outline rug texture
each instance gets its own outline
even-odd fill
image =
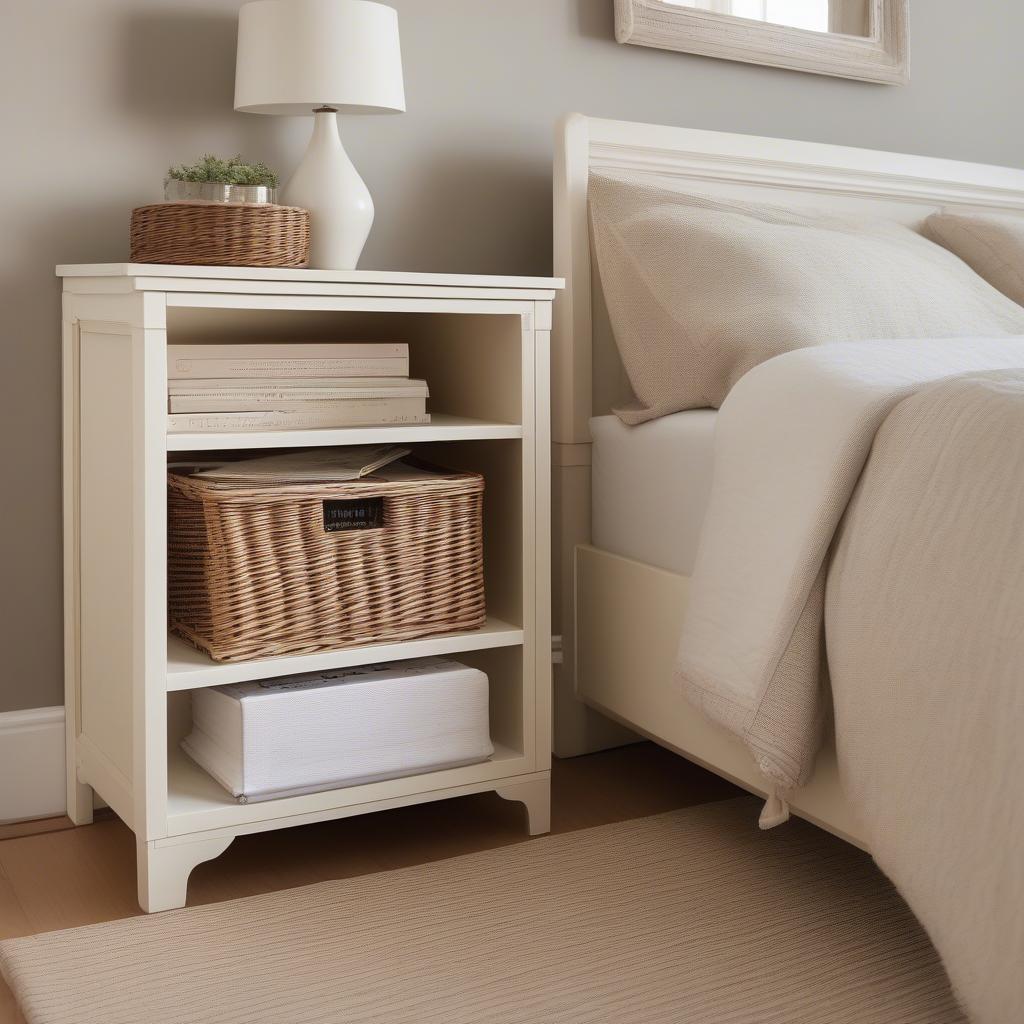
[[[189,909],[12,940],[0,944],[0,964],[30,1024],[251,1024],[255,1022],[382,1024],[477,1022],[768,1024],[894,1024],[963,1022],[936,954],[907,907],[864,854],[799,821],[764,834],[756,828],[758,802],[743,798],[551,837],[430,864]]]

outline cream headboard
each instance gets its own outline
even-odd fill
[[[557,303],[554,344],[554,439],[561,444],[587,443],[589,415],[607,412],[626,387],[605,314],[591,257],[586,201],[588,178],[592,170],[623,170],[692,181],[695,191],[751,200],[800,205],[887,218],[914,225],[938,209],[949,207],[1024,212],[1024,170],[821,144],[589,118],[574,113],[562,120],[557,130],[554,189],[554,273],[566,279],[566,289]]]
[[[556,132],[554,187],[554,273],[567,282],[555,305],[552,345],[555,581],[556,633],[561,627],[566,662],[556,676],[556,753],[579,753],[596,727],[583,721],[584,712],[575,710],[571,698],[572,619],[571,560],[574,547],[590,540],[590,416],[604,413],[630,393],[614,344],[591,257],[587,207],[588,178],[592,170],[620,170],[688,180],[697,192],[852,213],[860,212],[914,225],[939,208],[1024,213],[1024,170],[812,143],[598,119],[572,114],[563,119]]]

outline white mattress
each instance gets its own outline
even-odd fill
[[[680,574],[691,575],[710,492],[716,410],[702,409],[673,414],[636,426],[627,426],[613,415],[591,418],[592,452],[592,539],[597,548]]]
[[[488,726],[488,679],[480,670],[445,658],[426,658],[193,690],[193,731],[181,743],[187,754],[238,799],[253,801],[370,782],[486,761],[493,753]]]

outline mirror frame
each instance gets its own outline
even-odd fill
[[[870,34],[866,37],[806,31],[703,10],[683,8],[660,0],[615,0],[615,30],[617,42],[634,44],[814,73],[888,84],[908,83],[907,25],[909,0],[868,0]]]

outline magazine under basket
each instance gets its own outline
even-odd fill
[[[219,662],[294,654],[410,639],[479,628],[485,623],[482,523],[483,477],[400,463],[359,481],[307,484],[228,484],[173,472],[168,474],[168,601],[170,628]]]

